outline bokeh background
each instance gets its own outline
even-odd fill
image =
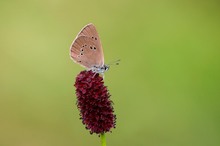
[[[119,59],[122,60],[119,66],[113,66],[105,75],[105,82],[111,93],[117,118],[117,128],[107,135],[107,146],[114,146],[202,146],[220,146],[220,140],[220,15],[220,4],[218,0],[203,1],[191,0],[178,1],[170,0],[147,0],[143,1],[133,0],[113,0],[109,1],[103,0],[83,0],[79,1],[69,0],[0,0],[0,146],[91,146],[100,145],[100,138],[96,135],[90,135],[79,119],[79,113],[75,105],[76,101],[75,90],[73,86],[75,77],[83,68],[71,61],[69,55],[69,47],[77,34],[84,25],[91,22],[95,24],[99,32],[104,49],[106,63]]]

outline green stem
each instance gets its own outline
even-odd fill
[[[101,139],[101,146],[106,146],[106,138],[105,133],[103,133],[100,135]]]

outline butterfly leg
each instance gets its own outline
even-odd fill
[[[94,78],[97,73],[98,72],[94,72],[94,74],[92,78]]]
[[[101,74],[103,78],[104,81],[104,73],[101,73]]]

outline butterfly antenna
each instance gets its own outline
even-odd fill
[[[119,65],[119,63],[121,60],[119,58],[118,60],[111,62],[107,64],[108,66],[111,65]]]

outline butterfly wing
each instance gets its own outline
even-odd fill
[[[86,36],[78,36],[74,41],[72,45],[71,44],[71,49],[70,54],[72,59],[77,63],[88,69],[92,68],[94,66],[103,66],[104,63],[102,59],[103,59],[103,51],[99,42],[95,40],[90,37]]]
[[[102,61],[104,65],[104,56],[103,49],[101,43],[101,41],[96,28],[92,23],[90,23],[88,24],[82,28],[82,29],[78,34],[76,38],[82,36],[86,36],[90,38],[96,42],[96,46],[99,48],[100,48],[101,51],[100,51],[102,58],[100,58]]]
[[[91,23],[88,24],[82,28],[80,32],[79,32],[77,36],[86,36],[91,38],[95,38],[95,36],[98,40],[99,38],[99,36],[95,26]]]

